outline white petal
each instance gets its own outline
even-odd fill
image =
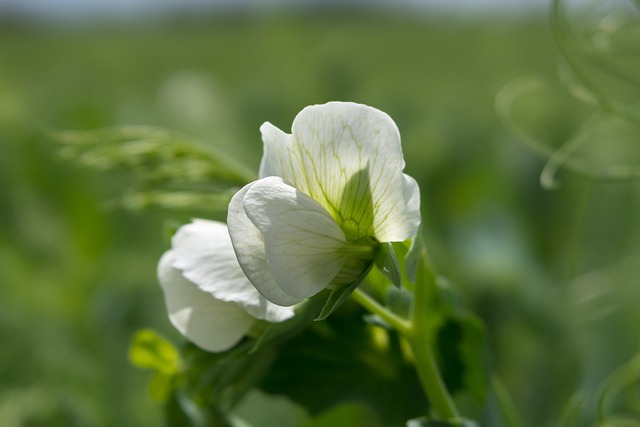
[[[261,176],[277,175],[317,201],[330,212],[351,240],[366,236],[374,236],[380,241],[403,241],[415,235],[420,221],[419,202],[419,191],[415,181],[403,173],[404,163],[398,130],[392,119],[386,114],[374,108],[354,103],[332,102],[326,104],[307,107],[296,116],[292,128],[292,138],[266,122],[261,128],[266,151],[261,166]]]
[[[173,266],[181,271],[184,277],[198,286],[201,290],[209,293],[215,298],[219,300],[236,303],[254,317],[273,322],[279,322],[294,316],[293,308],[283,307],[273,304],[265,299],[256,289],[245,275],[238,263],[229,235],[227,227],[224,223],[206,220],[194,220],[192,223],[182,226],[173,237],[172,244],[174,257]]]
[[[345,251],[348,245],[344,234],[333,218],[322,206],[305,194],[285,183],[278,177],[269,177],[258,180],[249,187],[243,199],[245,211],[250,220],[262,233],[267,264],[276,283],[285,293],[299,298],[310,297],[325,288],[338,273],[346,260]]]
[[[279,176],[286,180],[290,177],[295,175],[297,168],[296,164],[291,162],[290,154],[293,147],[293,136],[285,133],[270,123],[266,122],[260,128],[264,145],[264,151],[260,166],[259,173],[260,178],[271,176]]]
[[[158,276],[165,296],[165,300],[171,323],[186,337],[195,344],[208,351],[217,352],[226,350],[234,346],[249,330],[255,319],[239,306],[234,303],[217,300],[209,294],[201,290],[194,284],[182,276],[181,272],[171,265],[175,260],[173,251],[167,251],[161,259],[158,268]]]
[[[245,195],[253,183],[247,185],[235,194],[230,203],[227,218],[229,233],[237,259],[244,273],[259,292],[268,300],[281,306],[290,306],[302,301],[303,297],[294,297],[282,291],[276,282],[267,265],[263,238],[261,233],[247,216],[243,204]]]

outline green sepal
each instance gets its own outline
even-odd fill
[[[345,286],[332,290],[321,311],[315,321],[320,321],[325,319],[337,309],[351,294],[362,282],[366,277],[371,269],[373,264],[371,264],[351,285]]]
[[[402,277],[399,265],[392,243],[391,242],[381,243],[376,253],[375,260],[375,264],[379,271],[397,288],[401,288],[402,284]]]

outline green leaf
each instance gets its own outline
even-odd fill
[[[459,296],[449,282],[439,276],[435,281],[435,285],[430,290],[433,306],[418,308],[424,310],[431,310],[428,318],[429,322],[429,328],[435,331],[438,359],[441,366],[443,378],[450,393],[466,390],[479,402],[484,402],[487,396],[488,384],[484,354],[482,350],[484,346],[484,327],[481,320],[467,311]],[[420,230],[413,241],[405,258],[405,270],[410,282],[415,282],[419,268],[423,268],[433,274],[427,266],[428,260],[423,234]]]
[[[351,285],[345,286],[332,290],[331,291],[319,315],[315,320],[320,321],[324,320],[339,307],[340,307],[349,296],[362,282],[366,277],[371,269],[372,265],[370,265]]]
[[[486,400],[488,388],[487,365],[485,361],[483,349],[485,344],[485,329],[481,320],[473,315],[460,317],[459,321],[462,323],[462,339],[459,345],[461,361],[464,367],[463,380],[465,388],[478,402],[482,403]]]
[[[150,369],[167,374],[171,374],[179,372],[181,367],[181,361],[178,353],[171,343],[152,330],[148,329],[144,329],[136,332],[133,337],[129,349],[129,358],[132,363],[138,367],[146,369]]]
[[[400,288],[402,285],[402,278],[397,258],[395,254],[393,246],[390,242],[380,244],[375,257],[375,264],[378,269],[395,287]]]
[[[146,369],[152,369],[154,373],[149,383],[149,393],[154,400],[161,402],[167,401],[173,389],[174,381],[176,376],[181,370],[181,360],[177,351],[172,344],[152,330],[140,330],[133,336],[129,351],[129,358],[132,363],[138,367]]]
[[[384,426],[401,425],[408,419],[424,413],[429,407],[412,364],[407,359],[401,348],[399,336],[394,332],[383,330],[362,321],[364,310],[348,299],[343,307],[323,322],[312,322],[304,332],[282,346],[274,363],[270,368],[261,386],[266,392],[283,394],[306,407],[311,415],[316,416],[338,404],[357,401],[361,402],[374,410]]]
[[[442,375],[450,391],[467,390],[480,404],[486,399],[488,388],[488,381],[485,357],[483,350],[485,343],[485,329],[481,320],[466,310],[454,290],[446,280],[438,279],[437,283],[439,293],[438,310],[443,319],[436,334],[439,358],[442,366]]]

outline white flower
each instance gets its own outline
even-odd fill
[[[239,265],[233,250],[226,225],[219,222],[203,220],[196,220],[180,228],[172,239],[172,248],[163,254],[158,267],[158,277],[164,293],[170,321],[184,336],[203,349],[214,352],[224,351],[234,346],[249,330],[257,319],[262,319],[272,322],[280,322],[293,316],[293,308],[274,305],[261,296],[247,279]]]
[[[267,122],[260,127],[265,148],[258,180],[247,185],[236,194],[230,203],[227,220],[232,242],[241,267],[251,282],[268,300],[283,306],[290,306],[329,287],[336,288],[354,283],[370,266],[380,243],[406,240],[416,234],[420,222],[419,189],[414,179],[403,173],[404,164],[398,128],[388,115],[374,108],[354,103],[332,102],[303,109],[294,120],[291,134],[287,134]]]

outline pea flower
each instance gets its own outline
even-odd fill
[[[172,248],[164,253],[158,265],[158,277],[164,293],[170,321],[184,336],[203,349],[214,352],[224,351],[234,346],[251,328],[259,318],[273,323],[283,321],[295,315],[292,308],[274,305],[261,296],[244,274],[239,265],[232,247],[226,225],[220,222],[195,219],[192,223],[182,226],[172,238]]]
[[[368,270],[385,242],[403,241],[416,235],[420,221],[419,190],[416,180],[403,173],[404,163],[399,132],[393,120],[386,114],[374,108],[354,103],[331,102],[326,104],[306,107],[294,118],[291,135],[266,122],[260,128],[264,145],[264,152],[259,171],[259,179],[243,187],[230,202],[227,220],[231,240],[240,266],[250,281],[267,300],[282,306],[290,306],[316,294],[325,288],[338,289],[355,284]]]

